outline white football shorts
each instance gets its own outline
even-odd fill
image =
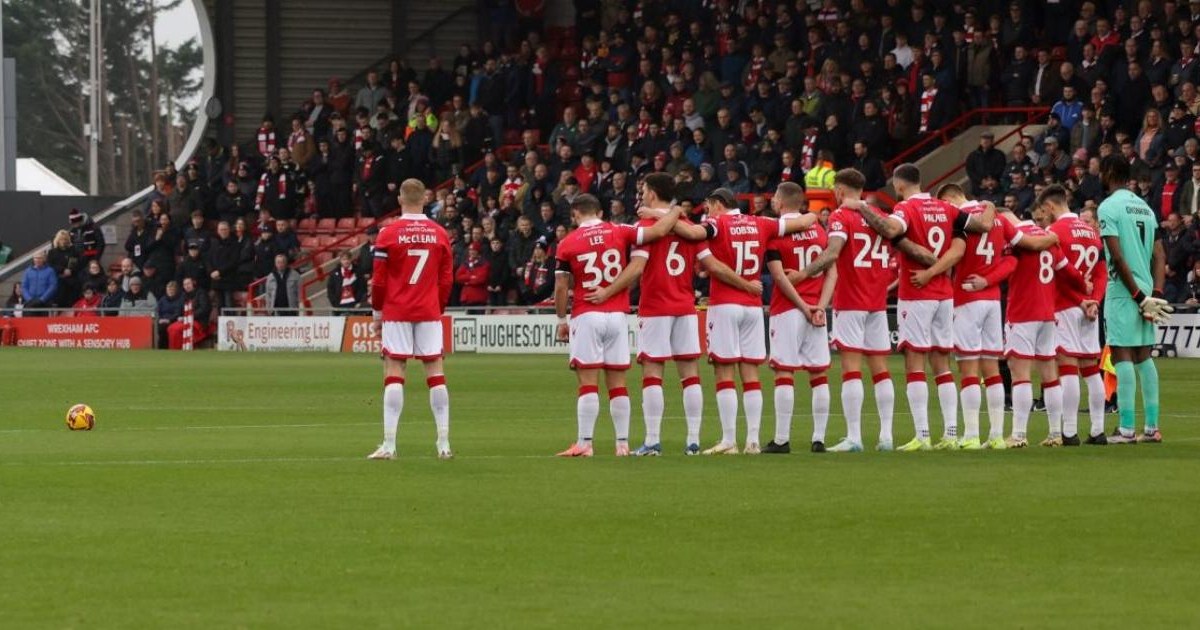
[[[570,333],[569,338],[570,366],[574,368],[597,369],[627,369],[630,365],[629,332],[625,313],[613,312],[588,312],[571,318],[569,324]]]

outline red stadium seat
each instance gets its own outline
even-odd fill
[[[362,217],[357,220],[357,229],[365,229],[370,227],[374,225],[376,221],[373,217]]]
[[[321,252],[315,255],[314,260],[314,265],[320,267],[324,265],[335,258],[332,252],[325,251],[327,252]]]
[[[301,219],[296,227],[298,233],[313,233],[316,229],[317,223],[315,219],[309,218]]]
[[[332,218],[323,218],[318,221],[316,228],[316,232],[319,234],[332,234],[336,229],[336,220]]]
[[[371,241],[371,237],[365,234],[361,234],[357,236],[356,241],[357,245],[368,245]]]
[[[329,247],[339,240],[340,236],[328,235],[322,235],[317,237],[319,244],[320,248],[324,249]]]
[[[344,233],[354,232],[356,225],[356,220],[352,217],[348,217],[346,218],[338,219],[336,225],[336,231]]]
[[[303,236],[299,237],[301,249],[310,252],[320,247],[319,238],[315,236]]]

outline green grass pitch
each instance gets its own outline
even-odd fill
[[[1165,444],[1014,452],[810,455],[807,385],[799,385],[793,444],[803,451],[782,457],[685,458],[678,385],[668,378],[665,457],[650,460],[614,459],[606,404],[598,426],[596,459],[568,462],[547,457],[574,439],[575,382],[562,357],[452,356],[448,361],[455,461],[437,461],[424,380],[411,369],[397,462],[368,462],[364,457],[379,441],[381,370],[377,358],[349,355],[0,350],[0,628],[455,627],[733,627],[1196,627],[1200,622],[1200,387],[1200,363],[1161,360]],[[67,432],[62,414],[74,402],[88,402],[98,414],[92,433]],[[706,370],[705,446],[718,434],[710,370]],[[913,435],[901,385],[897,387],[897,444]],[[639,371],[632,370],[634,444],[640,441]],[[830,442],[844,431],[834,374]],[[769,441],[774,426],[768,384],[762,437]],[[863,433],[872,449],[878,425],[869,413]],[[1033,414],[1033,440],[1046,432],[1045,414]]]

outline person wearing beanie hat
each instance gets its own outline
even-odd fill
[[[105,244],[104,238],[89,215],[73,207],[68,214],[69,232],[74,251],[82,266],[86,267],[88,262],[100,259],[103,255]]]

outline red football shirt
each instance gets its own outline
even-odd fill
[[[1056,286],[1055,281],[1056,271],[1068,266],[1068,262],[1059,248],[1055,247],[1041,252],[1019,249],[1015,250],[1017,266],[1009,280],[1009,289],[1007,297],[1007,321],[1013,323],[1047,321],[1055,321],[1055,312]],[[1036,236],[1045,235],[1046,231],[1029,221],[1024,221],[1015,226],[1018,230],[1028,235]]]
[[[593,304],[583,299],[592,289],[610,287],[627,265],[627,253],[630,247],[641,243],[643,232],[641,228],[629,225],[615,224],[594,219],[581,224],[558,244],[556,251],[557,271],[572,273],[574,280],[574,299],[572,309],[572,317],[589,312],[629,312],[629,291],[624,290],[600,304]]]
[[[1001,267],[1011,267],[1016,265],[1011,258],[1012,248],[1023,236],[1010,222],[1002,217],[997,217],[992,230],[984,234],[968,233],[966,239],[966,249],[963,257],[956,267],[953,285],[954,302],[956,306],[976,301],[991,300],[1000,301],[1000,281],[1011,272],[1011,268],[1001,271]],[[964,291],[961,284],[973,274],[990,280],[988,286],[982,290],[973,292]],[[959,210],[970,215],[980,214],[984,209],[984,205],[974,201],[970,201]]]
[[[383,321],[417,322],[439,320],[450,295],[453,258],[447,234],[442,227],[424,215],[404,214],[396,221],[382,228],[377,237],[375,248],[371,299],[373,309],[381,312]]]
[[[895,275],[889,264],[891,257],[890,245],[867,225],[857,210],[840,208],[830,215],[828,223],[828,239],[839,238],[846,242],[837,259],[838,278],[833,297],[833,306],[835,310],[856,311],[885,311],[887,307],[888,288]],[[883,211],[873,207],[872,211],[884,217]]]
[[[1050,231],[1059,236],[1059,246],[1070,264],[1085,278],[1090,279],[1093,284],[1093,289],[1090,295],[1086,294],[1071,283],[1060,278],[1055,306],[1056,310],[1062,310],[1076,306],[1088,299],[1099,301],[1104,299],[1107,282],[1106,266],[1101,260],[1103,245],[1097,230],[1083,221],[1075,213],[1066,213],[1050,225]]]
[[[692,315],[696,313],[693,283],[695,262],[711,254],[707,244],[689,241],[671,234],[650,244],[637,247],[632,253],[631,257],[646,257],[647,261],[640,280],[639,315],[647,317]],[[642,228],[653,226],[657,221],[650,219],[641,219],[638,224]],[[688,223],[686,219],[680,218],[681,222]]]
[[[784,223],[772,218],[743,214],[735,209],[706,222],[709,238],[710,251],[718,260],[727,265],[738,275],[748,281],[760,280],[766,248],[771,239],[783,235]],[[738,304],[748,306],[761,306],[761,298],[713,278],[710,283],[710,304]]]
[[[938,258],[946,251],[955,232],[962,227],[959,209],[949,203],[933,198],[926,193],[920,193],[896,205],[891,216],[903,225],[903,232],[909,240],[926,248]],[[918,288],[912,284],[911,273],[927,267],[900,254],[900,282],[898,292],[899,300],[945,300],[953,297],[950,278],[946,273],[933,279],[923,287]]]
[[[825,250],[828,240],[826,232],[819,224],[815,224],[812,228],[773,239],[769,243],[767,249],[767,260],[781,260],[784,269],[800,270],[812,262]],[[807,278],[794,285],[801,298],[808,304],[815,305],[819,300],[825,277],[823,273],[811,278]],[[770,303],[770,315],[776,315],[796,308],[794,304],[784,296],[781,290],[776,286],[773,290]],[[783,218],[801,217],[799,213],[785,214]]]

